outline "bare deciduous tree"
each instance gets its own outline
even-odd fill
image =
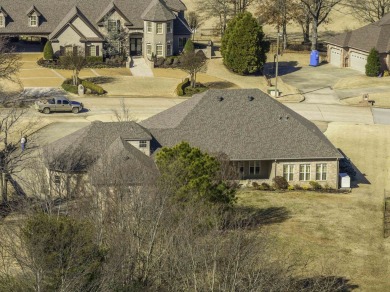
[[[196,53],[192,51],[183,54],[180,59],[180,68],[190,74],[191,87],[195,88],[196,84],[196,79],[197,75],[200,71],[204,70],[207,61],[203,53]]]
[[[318,32],[318,27],[328,19],[329,14],[337,4],[341,3],[344,0],[300,0],[306,7],[312,18],[312,35],[311,39],[312,43],[311,50],[317,50]]]
[[[72,73],[73,85],[77,86],[79,81],[79,77],[78,77],[81,70],[86,66],[87,62],[85,57],[85,53],[83,49],[77,46],[75,46],[71,52],[66,52],[65,55],[60,57],[61,63],[61,64],[67,68],[67,69],[72,70]]]
[[[192,31],[192,38],[194,41],[195,34],[198,28],[202,25],[202,21],[200,16],[197,12],[193,11],[191,11],[186,15],[186,19],[190,28]]]
[[[353,0],[346,3],[345,2],[345,6],[352,9],[354,15],[358,20],[371,23],[375,22],[379,20],[386,14],[390,12],[390,0]]]
[[[205,17],[209,18],[210,17],[214,17],[218,18],[219,21],[218,25],[220,32],[221,35],[223,35],[226,29],[229,16],[233,14],[233,10],[231,4],[231,0],[201,0],[198,2],[198,6],[199,10],[203,12]]]

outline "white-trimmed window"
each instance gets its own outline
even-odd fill
[[[5,27],[5,18],[3,14],[0,14],[0,27]]]
[[[29,18],[29,26],[32,27],[37,27],[38,25],[38,16],[36,15],[30,15]]]
[[[249,164],[249,174],[252,175],[258,175],[260,172],[260,161],[250,161]]]
[[[146,43],[146,51],[147,55],[151,55],[152,53],[152,46],[149,42],[147,45]]]
[[[88,55],[93,56],[97,56],[97,50],[95,45],[91,45],[89,51],[90,54]]]
[[[152,22],[148,21],[146,24],[147,29],[146,27],[147,34],[148,33],[152,33]]]
[[[64,50],[65,48],[65,53],[66,55],[70,54],[73,54],[74,50],[73,46],[71,45],[67,45],[69,46],[65,46]]]
[[[316,180],[325,181],[327,178],[327,165],[326,163],[316,164]]]
[[[157,23],[156,26],[156,33],[159,34],[163,34],[163,23]]]
[[[146,148],[147,146],[147,141],[143,140],[142,140],[140,141],[139,142],[139,148]]]
[[[108,20],[107,29],[109,33],[117,33],[119,30],[120,25],[120,21],[118,20]]]
[[[299,180],[302,181],[309,181],[311,178],[311,169],[310,164],[300,164],[299,169],[300,173],[299,174]]]
[[[169,22],[168,21],[166,25],[167,27],[167,33],[172,33],[172,22],[170,21]]]
[[[292,164],[284,164],[283,167],[283,177],[288,181],[293,181],[294,171],[294,165]]]
[[[166,54],[170,56],[171,54],[172,56],[172,45],[171,44],[167,44],[167,47]]]
[[[163,56],[163,45],[156,45],[156,55],[159,57]]]

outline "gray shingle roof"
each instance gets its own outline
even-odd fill
[[[168,146],[173,146],[182,141],[186,141],[195,146],[211,153],[224,152],[233,160],[256,160],[342,158],[341,154],[330,142],[315,125],[290,109],[257,89],[238,89],[236,90],[210,90],[158,114],[142,122],[141,125],[148,128],[156,141],[157,145]]]
[[[176,17],[163,1],[157,0],[152,0],[149,5],[141,16],[142,20],[153,21],[167,21],[175,19]]]
[[[363,51],[368,52],[374,47],[381,53],[386,53],[390,51],[390,13],[388,13],[380,20],[374,23],[365,26],[355,30],[337,35],[330,39],[325,42],[343,47],[348,47],[357,49]]]
[[[45,147],[44,152],[44,159],[46,165],[49,169],[66,172],[80,172],[87,171],[90,166],[94,163],[117,138],[121,137],[126,140],[151,140],[151,136],[149,132],[136,123],[132,122],[113,122],[109,123],[97,122],[93,122],[88,126],[81,129],[50,144]]]
[[[102,185],[117,186],[125,184],[126,185],[143,185],[154,182],[158,175],[158,171],[153,159],[140,151],[120,137],[118,137],[105,151],[92,166],[89,171],[92,185]]]
[[[65,0],[32,0],[28,1],[24,0],[1,0],[1,7],[8,13],[7,24],[5,28],[0,28],[0,34],[13,34],[28,33],[35,34],[39,33],[44,34],[48,34],[52,32],[64,18],[73,7],[77,6],[79,9],[96,28],[98,28],[96,21],[105,9],[113,2],[115,5],[126,17],[133,25],[132,28],[139,29],[143,28],[143,22],[141,16],[152,0]],[[29,9],[34,5],[45,20],[37,27],[29,27],[26,12]],[[175,11],[187,10],[185,6],[180,0],[165,0],[168,7]]]

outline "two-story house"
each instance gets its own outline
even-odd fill
[[[71,51],[77,46],[83,48],[87,56],[101,56],[106,52],[107,42],[117,52],[123,52],[127,55],[149,57],[153,55],[164,57],[180,53],[187,39],[192,35],[184,16],[185,6],[180,0],[86,0],[82,1],[72,0],[63,1],[35,0],[30,1],[16,0],[2,0],[0,4],[0,36],[37,36],[52,41],[54,52],[58,55]]]

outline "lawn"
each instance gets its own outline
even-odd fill
[[[334,275],[344,277],[350,280],[351,284],[358,285],[362,291],[389,291],[390,249],[390,238],[383,239],[383,227],[382,223],[383,213],[383,197],[384,189],[389,189],[390,149],[390,127],[382,125],[357,125],[338,123],[330,123],[325,133],[328,138],[349,157],[359,170],[357,185],[350,194],[326,194],[310,192],[268,192],[245,189],[241,190],[238,196],[238,204],[268,210],[266,224],[262,227],[278,238],[281,248],[290,248],[304,253],[310,261],[315,262],[311,267],[313,273],[325,267],[332,268]]]

